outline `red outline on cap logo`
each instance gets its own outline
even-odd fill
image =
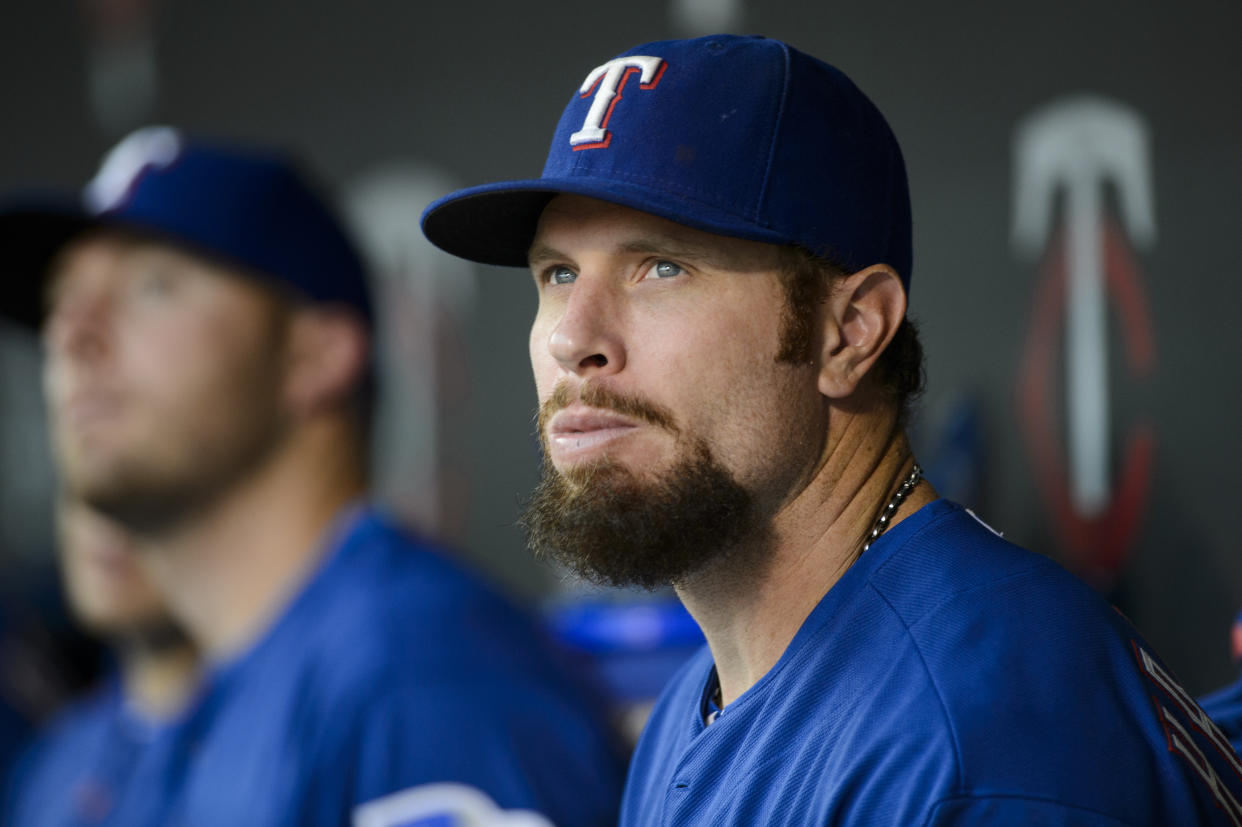
[[[662,58],[639,56],[632,56],[627,58],[619,58],[604,64],[592,71],[587,78],[595,78],[587,88],[580,90],[579,99],[594,98],[606,90],[600,87],[607,80],[611,67],[620,63],[626,67],[615,83],[615,88],[610,91],[611,99],[597,126],[592,126],[592,114],[589,110],[583,128],[569,137],[572,151],[606,148],[610,145],[612,134],[607,127],[618,102],[621,100],[626,83],[632,74],[644,71],[644,67],[630,62],[636,59],[647,60],[658,60],[659,64],[650,82],[640,83],[640,90],[653,90],[660,81],[668,65]],[[603,134],[603,139],[574,145],[574,139],[588,131]]]

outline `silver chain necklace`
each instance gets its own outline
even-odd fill
[[[920,466],[915,463],[910,474],[904,481],[884,508],[877,519],[862,548],[862,552],[866,552],[878,537],[886,531],[898,508],[923,479],[923,472]],[[722,692],[718,677],[715,677],[716,684],[709,698],[716,708],[705,717],[705,725],[712,725],[723,709]]]
[[[880,535],[886,531],[892,518],[902,503],[922,480],[923,474],[921,467],[915,463],[910,474],[904,481],[884,508],[875,523],[862,548],[862,552],[866,552]]]

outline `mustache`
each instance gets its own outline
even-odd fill
[[[563,379],[555,387],[551,395],[540,408],[537,419],[539,438],[544,438],[548,421],[559,411],[577,402],[593,408],[610,411],[666,429],[676,435],[680,432],[672,413],[668,408],[634,394],[620,392],[596,383],[586,382],[576,389]]]

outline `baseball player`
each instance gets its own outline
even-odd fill
[[[111,152],[79,203],[8,210],[0,219],[0,238],[17,267],[3,285],[12,316],[41,326],[46,352],[44,377],[55,457],[68,492],[132,531],[170,608],[202,651],[206,665],[198,702],[159,742],[142,816],[124,819],[125,825],[305,825],[451,823],[472,813],[521,812],[521,824],[600,824],[614,821],[621,777],[596,701],[581,693],[529,618],[442,551],[412,535],[365,500],[372,311],[360,257],[333,214],[291,161],[278,153],[193,138],[167,128],[136,132]]]
[[[840,71],[779,41],[725,35],[641,45],[577,77],[539,179],[485,185],[450,194],[426,208],[422,229],[442,249],[480,262],[529,267],[539,301],[529,340],[547,467],[524,518],[534,552],[563,559],[588,577],[615,585],[672,583],[704,631],[708,646],[675,677],[657,703],[633,758],[622,807],[622,825],[981,824],[1171,825],[1242,823],[1242,764],[1148,646],[1117,612],[1057,565],[1009,543],[962,506],[938,498],[918,467],[902,428],[904,409],[921,382],[921,351],[906,311],[912,264],[910,205],[902,154],[880,111]]]
[[[108,642],[115,656],[116,670],[104,685],[64,711],[23,758],[11,789],[6,823],[12,827],[141,822],[139,815],[147,805],[150,763],[143,760],[158,749],[149,745],[161,739],[164,730],[185,714],[197,684],[199,660],[197,651],[170,616],[161,596],[139,565],[132,536],[79,501],[61,497],[57,515],[61,569],[68,604],[81,626]]]

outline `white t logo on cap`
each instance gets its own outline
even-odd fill
[[[137,130],[122,140],[108,153],[95,177],[85,186],[84,199],[87,208],[93,213],[99,213],[116,207],[126,198],[138,176],[148,167],[165,167],[172,163],[180,154],[182,143],[179,133],[174,128],[163,126],[152,126]]]
[[[570,145],[576,150],[607,147],[610,140],[610,134],[605,128],[617,101],[620,100],[622,89],[631,74],[640,72],[640,89],[651,89],[657,85],[666,65],[661,57],[635,55],[616,58],[594,69],[586,78],[579,90],[581,96],[585,98],[598,83],[593,100],[582,128],[570,136]]]

